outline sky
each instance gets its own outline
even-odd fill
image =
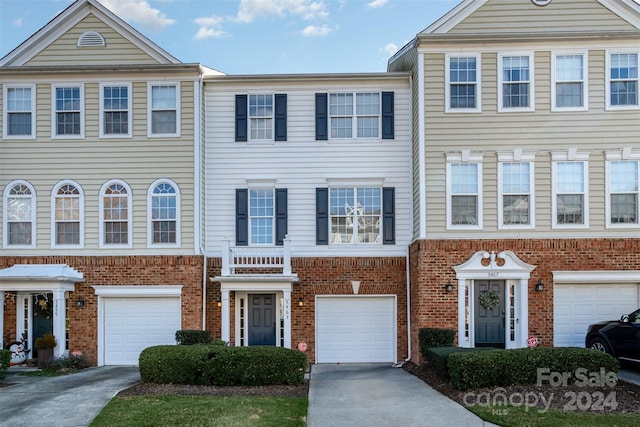
[[[99,0],[105,6],[159,46],[184,63],[199,63],[228,74],[346,73],[386,71],[387,60],[417,34],[457,5],[460,0]],[[73,2],[72,0],[0,0],[0,57],[4,56],[32,35]]]

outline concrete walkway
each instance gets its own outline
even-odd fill
[[[640,385],[640,366],[632,368],[620,369],[618,373],[618,378],[624,381],[635,384]]]
[[[344,365],[313,365],[310,378],[309,403],[307,427],[337,427],[342,426],[355,427],[359,426],[374,427],[400,426],[405,427],[436,427],[491,426],[463,407],[436,391],[419,379],[400,368],[394,368],[387,364],[348,364]]]
[[[73,374],[53,377],[37,377],[20,375],[20,369],[10,368],[10,374],[2,383],[15,383],[11,386],[0,388],[0,425],[16,427],[25,426],[45,426],[68,427],[88,426],[115,394],[140,380],[138,367],[109,366],[111,367],[89,368]]]

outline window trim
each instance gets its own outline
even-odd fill
[[[471,52],[467,54],[458,53],[454,54],[450,53],[445,53],[445,113],[482,113],[482,98],[481,94],[482,90],[481,84],[482,76],[481,61],[482,57],[480,53],[473,53]],[[452,84],[450,80],[450,61],[455,58],[475,58],[476,62],[476,78],[475,82],[476,92],[475,98],[476,102],[476,108],[455,108],[451,107],[451,88]]]
[[[52,188],[51,195],[51,201],[50,205],[51,209],[51,248],[84,248],[84,235],[85,213],[84,208],[85,200],[83,188],[75,181],[71,180],[64,180],[59,182]],[[57,193],[63,185],[72,185],[79,191],[79,209],[80,213],[79,224],[79,244],[60,244],[56,243],[56,221],[55,212]]]
[[[133,197],[130,186],[125,181],[118,179],[110,179],[101,186],[99,194],[99,248],[130,248],[134,245],[132,240],[133,234],[132,230],[133,226],[132,220],[133,216],[132,213],[133,209],[132,202]],[[128,244],[111,244],[105,243],[104,197],[106,189],[113,184],[118,184],[127,189],[127,238]]]
[[[553,51],[551,57],[551,111],[554,112],[577,111],[589,111],[589,91],[588,78],[589,74],[588,65],[589,60],[588,51],[581,50],[583,51]],[[583,62],[583,73],[581,82],[582,84],[582,101],[583,105],[578,107],[561,107],[557,106],[557,87],[558,83],[575,83],[579,81],[558,81],[556,68],[558,56],[575,56],[581,54]]]
[[[589,223],[589,152],[579,152],[574,148],[557,152],[551,152],[552,168],[552,208],[551,229],[589,229]],[[584,164],[583,171],[584,188],[582,193],[583,197],[583,224],[558,224],[557,219],[557,198],[559,194],[578,194],[576,193],[558,193],[557,188],[557,162],[579,162]]]
[[[640,50],[626,49],[610,49],[605,51],[605,71],[606,75],[605,88],[605,111],[613,111],[636,110],[640,109]],[[638,94],[637,98],[637,103],[634,105],[611,105],[611,56],[614,54],[636,54],[638,59],[639,74],[636,78]]]
[[[248,240],[248,246],[253,247],[272,247],[276,246],[276,192],[275,186],[270,185],[249,185],[247,188],[247,222],[248,228],[247,232]],[[251,240],[253,236],[252,231],[252,219],[254,218],[251,214],[251,191],[271,191],[272,209],[273,213],[271,217],[271,241],[267,243],[255,243]],[[267,217],[257,216],[260,218],[265,218]]]
[[[99,138],[132,138],[133,134],[132,111],[132,84],[129,82],[101,82],[99,86]],[[104,102],[104,87],[125,87],[128,89],[127,108],[128,132],[125,134],[109,134],[105,133],[105,120],[104,113],[105,115]],[[106,110],[109,111],[117,111],[115,110]]]
[[[151,81],[147,83],[147,137],[153,138],[181,137],[181,86],[179,81]],[[153,87],[157,86],[174,86],[176,89],[176,105],[175,109],[176,115],[176,133],[153,133],[153,125],[152,116],[153,110],[152,106],[153,96]]]
[[[535,70],[534,53],[530,51],[516,51],[514,52],[499,52],[497,58],[497,66],[498,88],[497,92],[498,96],[497,104],[499,113],[503,112],[507,113],[516,112],[535,112]],[[528,82],[529,86],[529,107],[505,107],[503,104],[503,84],[505,83],[503,80],[503,72],[502,61],[504,57],[525,57],[525,56],[529,58],[529,78]]]
[[[160,178],[152,182],[148,188],[147,193],[147,247],[152,248],[181,248],[181,195],[179,186],[172,180],[164,178]],[[167,184],[172,186],[175,191],[176,205],[176,216],[175,220],[176,224],[176,243],[154,243],[153,238],[153,217],[152,213],[153,206],[152,202],[155,188],[161,184]]]
[[[275,93],[271,92],[253,92],[247,94],[247,121],[248,119],[247,128],[247,142],[262,143],[275,142]],[[271,116],[251,116],[251,98],[258,96],[271,96],[271,110],[272,108]],[[271,121],[271,131],[268,138],[252,138],[252,124],[253,120],[262,119],[270,119]]]
[[[53,83],[51,86],[51,139],[85,139],[85,102],[84,83]],[[57,134],[57,117],[56,100],[57,102],[56,91],[59,88],[79,88],[80,108],[79,112],[80,130],[79,134]]]
[[[535,199],[535,152],[524,152],[520,149],[516,149],[510,152],[498,152],[498,208],[497,212],[498,218],[498,229],[503,229],[507,230],[516,229],[535,229],[535,212],[536,208]],[[504,204],[503,196],[505,195],[503,189],[504,178],[503,171],[503,165],[506,163],[529,163],[529,178],[530,186],[528,195],[529,197],[529,224],[504,224],[504,218],[503,214]]]
[[[327,92],[327,135],[329,141],[340,141],[363,140],[382,140],[382,90],[373,90],[362,89],[364,90],[350,91],[331,91]],[[377,121],[378,137],[362,137],[358,136],[358,117],[371,117],[374,115],[357,115],[357,94],[378,94],[378,106]],[[331,114],[331,95],[348,95],[352,95],[352,106],[353,108],[351,118],[351,137],[332,137],[332,118],[347,117],[349,116],[340,116]]]
[[[483,154],[471,154],[467,149],[459,153],[446,153],[446,230],[483,230]],[[453,195],[451,187],[452,182],[451,169],[451,164],[477,164],[478,188],[477,197],[478,221],[478,225],[471,225],[467,224],[459,225],[452,223],[452,208],[451,199]]]
[[[363,185],[356,180],[351,185],[334,183],[328,187],[328,210],[327,214],[329,238],[328,243],[329,246],[337,246],[342,247],[346,246],[373,247],[382,246],[384,241],[384,187],[375,185]],[[359,189],[378,189],[380,194],[380,209],[378,225],[378,239],[374,242],[360,242],[358,236],[358,227],[355,226],[355,221],[351,226],[353,231],[351,243],[334,242],[331,236],[335,233],[332,232],[331,195],[332,190],[336,190],[338,189],[349,189],[353,190],[353,195],[357,200],[357,193]],[[357,219],[357,215],[353,217]]]
[[[636,215],[637,219],[637,223],[611,223],[611,174],[611,161],[636,161],[638,164],[638,183],[640,183],[640,152],[632,153],[630,148],[626,150],[624,149],[618,152],[607,152],[605,155],[605,169],[606,191],[605,209],[606,221],[606,228],[613,228],[617,229],[624,228],[640,228],[640,189],[635,192],[637,196],[637,210]]]
[[[3,194],[3,210],[2,214],[3,218],[3,248],[8,249],[22,249],[35,248],[37,239],[37,223],[36,219],[37,201],[37,194],[32,184],[25,180],[15,180],[8,183],[5,187]],[[8,205],[9,191],[17,185],[25,185],[31,192],[31,244],[27,245],[15,245],[9,244],[9,235],[8,230],[9,226],[8,215]]]
[[[36,84],[7,83],[3,85],[3,127],[2,135],[3,139],[35,139],[37,131],[37,123],[36,116],[37,112],[36,103]],[[8,131],[9,115],[10,112],[8,108],[8,93],[9,89],[19,89],[21,88],[29,88],[31,91],[31,110],[29,111],[31,114],[31,134],[27,135],[10,135]]]

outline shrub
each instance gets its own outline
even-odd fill
[[[427,355],[427,351],[429,348],[440,347],[449,347],[453,346],[455,335],[455,330],[436,328],[421,328],[419,331],[419,345],[422,356],[426,359]]]
[[[51,365],[48,369],[55,371],[64,372],[75,372],[79,370],[87,368],[91,365],[84,354],[77,352],[79,353],[74,354],[75,352],[67,356],[65,356],[55,359]]]
[[[448,376],[448,360],[450,355],[457,353],[475,351],[498,350],[498,349],[489,347],[467,348],[449,346],[447,347],[435,347],[427,349],[425,358],[428,363],[435,371],[439,375],[443,377]]]
[[[180,330],[176,332],[175,337],[177,344],[182,345],[207,344],[212,342],[212,338],[210,332],[205,330]]]
[[[139,359],[140,374],[143,381],[165,384],[217,385],[222,386],[245,385],[294,385],[303,383],[307,357],[299,351],[276,347],[235,347],[207,344],[197,344],[189,346],[156,346],[143,349]]]
[[[57,344],[57,342],[55,336],[51,333],[47,333],[35,339],[35,346],[37,349],[54,348]]]
[[[6,350],[0,349],[0,381],[4,379],[7,375],[11,360],[11,352],[10,350]]]
[[[488,387],[505,386],[520,384],[535,384],[538,380],[538,369],[545,369],[549,372],[570,373],[570,383],[577,379],[575,373],[578,368],[583,369],[587,372],[600,372],[601,368],[608,372],[617,372],[620,363],[612,356],[604,353],[582,348],[542,348],[527,348],[490,352],[475,352],[451,354],[448,360],[448,369],[452,384],[456,389],[465,390]]]

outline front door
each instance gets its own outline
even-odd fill
[[[505,348],[505,282],[494,280],[476,280],[474,283],[475,304],[474,302],[475,322],[475,347],[492,347]]]
[[[37,358],[37,349],[35,346],[35,340],[45,334],[53,332],[53,294],[41,294],[32,297],[33,329],[31,347],[31,354],[33,358]],[[57,340],[64,339],[64,337],[56,337]]]
[[[248,345],[253,346],[275,346],[276,342],[276,316],[275,294],[248,294],[249,306],[249,316],[248,323],[249,327],[248,334]]]

